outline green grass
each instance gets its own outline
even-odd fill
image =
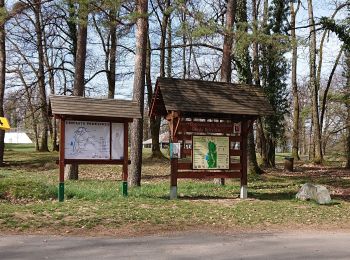
[[[57,202],[58,168],[55,162],[58,153],[39,153],[26,147],[12,146],[5,151],[6,166],[0,169],[0,231],[32,232],[36,231],[60,233],[64,230],[79,233],[86,230],[93,233],[122,234],[127,233],[132,235],[178,230],[207,229],[233,230],[250,229],[255,230],[313,228],[330,228],[335,229],[348,228],[350,223],[350,198],[346,196],[334,196],[334,202],[327,206],[321,206],[313,202],[303,202],[295,199],[295,195],[301,185],[307,181],[326,185],[331,190],[350,189],[349,171],[337,175],[338,169],[331,169],[326,172],[311,169],[291,174],[284,173],[279,169],[260,176],[248,175],[248,200],[238,200],[240,186],[238,180],[228,180],[225,186],[214,185],[211,180],[178,180],[178,200],[169,200],[169,161],[165,159],[156,161],[148,160],[149,154],[145,153],[144,162],[142,187],[129,189],[129,197],[123,197],[121,193],[121,166],[81,166],[80,181],[65,181],[65,201],[61,203]]]

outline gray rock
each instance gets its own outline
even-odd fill
[[[321,185],[316,185],[309,183],[305,183],[296,195],[296,198],[302,200],[314,200],[319,204],[328,204],[332,201],[331,200],[330,194],[326,187]]]

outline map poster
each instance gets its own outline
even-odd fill
[[[124,157],[124,124],[122,123],[112,123],[112,142],[111,146],[112,152],[112,159],[123,159]]]
[[[108,122],[77,121],[69,120],[65,120],[65,159],[110,159],[110,123]]]
[[[223,136],[193,136],[192,143],[193,141],[193,169],[199,170],[200,169],[229,169],[229,137]]]

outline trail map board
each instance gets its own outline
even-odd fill
[[[60,202],[64,201],[64,169],[66,164],[109,164],[122,165],[122,192],[125,197],[127,195],[128,164],[131,162],[128,159],[128,124],[135,119],[141,119],[140,107],[137,102],[125,100],[90,98],[75,96],[53,95],[50,98],[49,114],[60,120],[59,157],[59,187],[58,198]]]
[[[229,163],[230,159],[229,154],[229,137],[223,136],[193,136],[193,169],[225,169],[229,169]]]
[[[65,159],[91,159],[98,160],[123,159],[123,149],[124,127],[122,123],[99,122],[93,121],[87,121],[65,120]]]

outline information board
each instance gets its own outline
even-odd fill
[[[99,159],[103,160],[110,159],[110,122],[104,122],[79,121],[65,120],[65,159]]]
[[[193,169],[229,169],[229,137],[223,136],[192,136],[192,142],[193,152],[192,161]]]

